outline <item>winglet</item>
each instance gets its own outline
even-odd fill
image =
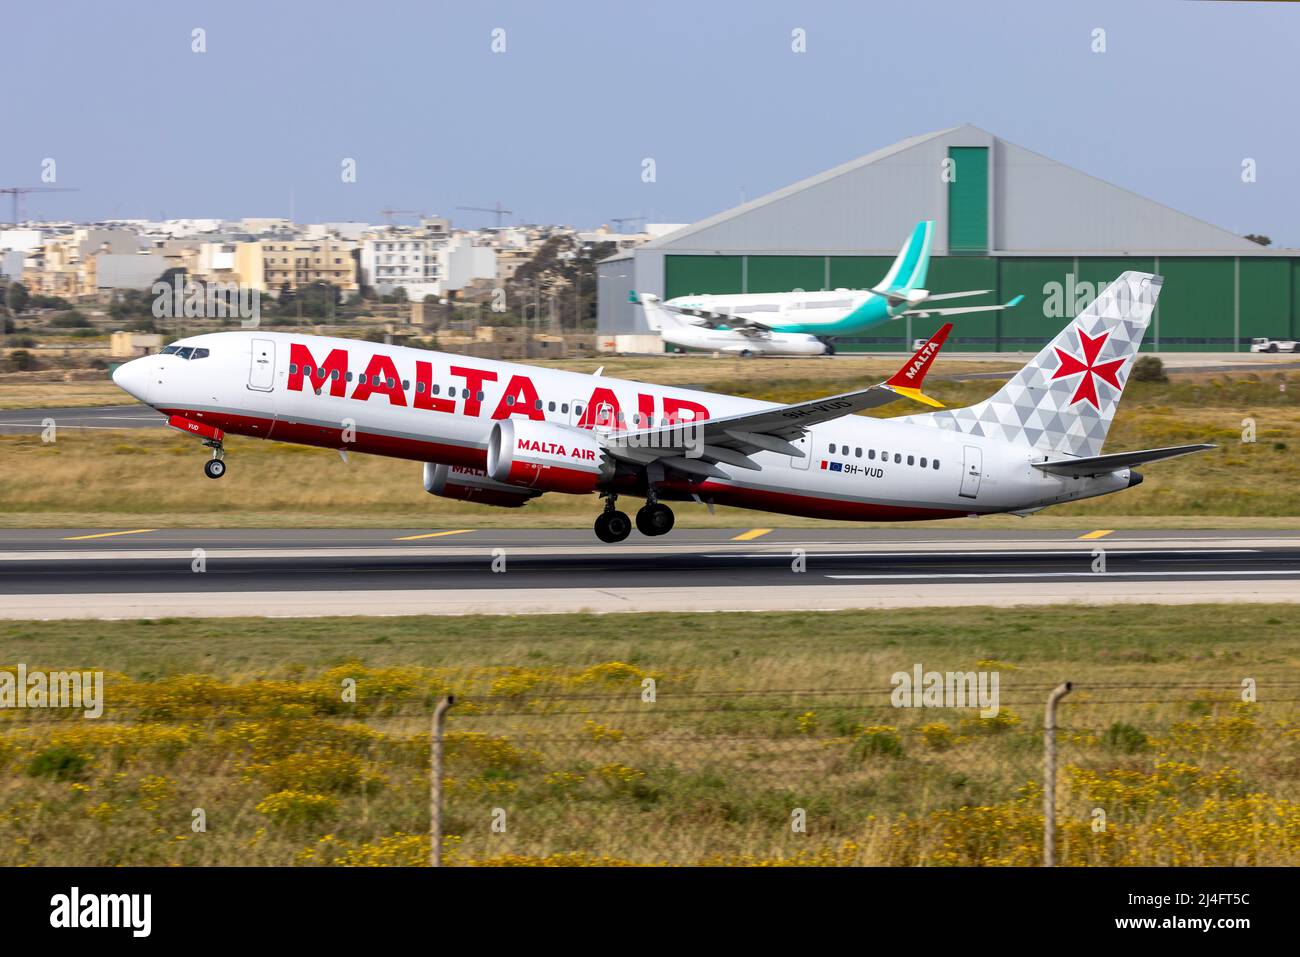
[[[922,392],[920,387],[926,374],[933,363],[952,328],[952,323],[946,323],[883,385],[893,391],[920,402],[939,408],[943,408],[942,404]]]

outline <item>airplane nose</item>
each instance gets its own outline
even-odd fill
[[[151,372],[147,367],[149,360],[144,357],[126,362],[116,368],[112,375],[113,382],[120,388],[142,402],[147,402],[151,377]]]

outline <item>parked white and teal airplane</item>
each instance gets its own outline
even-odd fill
[[[1013,307],[1024,298],[1018,295],[1006,304],[933,308],[929,303],[991,293],[990,289],[933,294],[924,288],[928,270],[934,221],[920,221],[881,282],[868,290],[843,289],[770,293],[681,296],[656,305],[678,316],[691,325],[740,333],[757,331],[811,335],[827,344],[827,352],[834,352],[833,341],[836,337],[859,335],[886,322],[908,316],[922,318],[997,311]]]

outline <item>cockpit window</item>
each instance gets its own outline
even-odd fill
[[[177,350],[176,354],[178,358],[188,360],[191,356],[193,349],[192,347],[182,347]]]
[[[205,358],[209,356],[210,350],[206,348],[195,348],[190,358],[194,360]]]
[[[169,345],[161,350],[160,354],[164,355],[173,354],[179,351],[180,347],[176,345]]]

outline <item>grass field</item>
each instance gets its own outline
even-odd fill
[[[335,452],[232,437],[228,443],[230,472],[218,483],[200,473],[205,453],[194,441],[174,432],[63,430],[55,443],[43,443],[38,436],[0,436],[0,524],[11,526],[398,526],[402,527],[587,526],[598,508],[593,496],[548,495],[516,511],[435,499],[422,491],[420,464],[358,455],[345,465]],[[1300,526],[1300,375],[1292,383],[1280,374],[1250,374],[1131,384],[1107,441],[1107,451],[1198,442],[1218,442],[1220,449],[1149,466],[1143,486],[1116,495],[1049,510],[1029,519],[998,519],[1011,526],[1028,520],[1034,527],[1141,526]],[[793,360],[762,365],[772,373],[757,381],[726,377],[739,360],[718,360],[719,377],[710,388],[789,402],[846,389],[863,380],[785,378],[782,369],[807,370],[813,364]],[[755,524],[790,526],[821,523],[725,508],[712,517],[701,506],[679,508],[681,524],[738,527]],[[930,391],[951,407],[973,403],[997,389],[996,381],[934,381]],[[918,407],[899,401],[883,414],[911,413]],[[1254,421],[1255,442],[1242,442],[1246,419]],[[673,369],[680,363],[658,359],[658,368]]]
[[[428,855],[428,714],[442,694],[456,694],[446,737],[446,854],[457,864],[618,863],[1033,864],[1041,853],[1041,713],[1048,689],[1066,678],[1076,683],[1060,712],[1060,856],[1065,864],[1300,864],[1300,645],[1287,607],[1209,606],[930,610],[857,613],[358,619],[0,623],[5,668],[106,670],[105,711],[94,721],[70,712],[0,709],[0,864],[420,864]],[[1002,704],[996,718],[956,709],[900,709],[889,706],[890,675],[919,664],[929,671],[997,671]],[[1244,678],[1258,682],[1258,703],[1240,702]],[[199,808],[207,829],[192,829]]]

